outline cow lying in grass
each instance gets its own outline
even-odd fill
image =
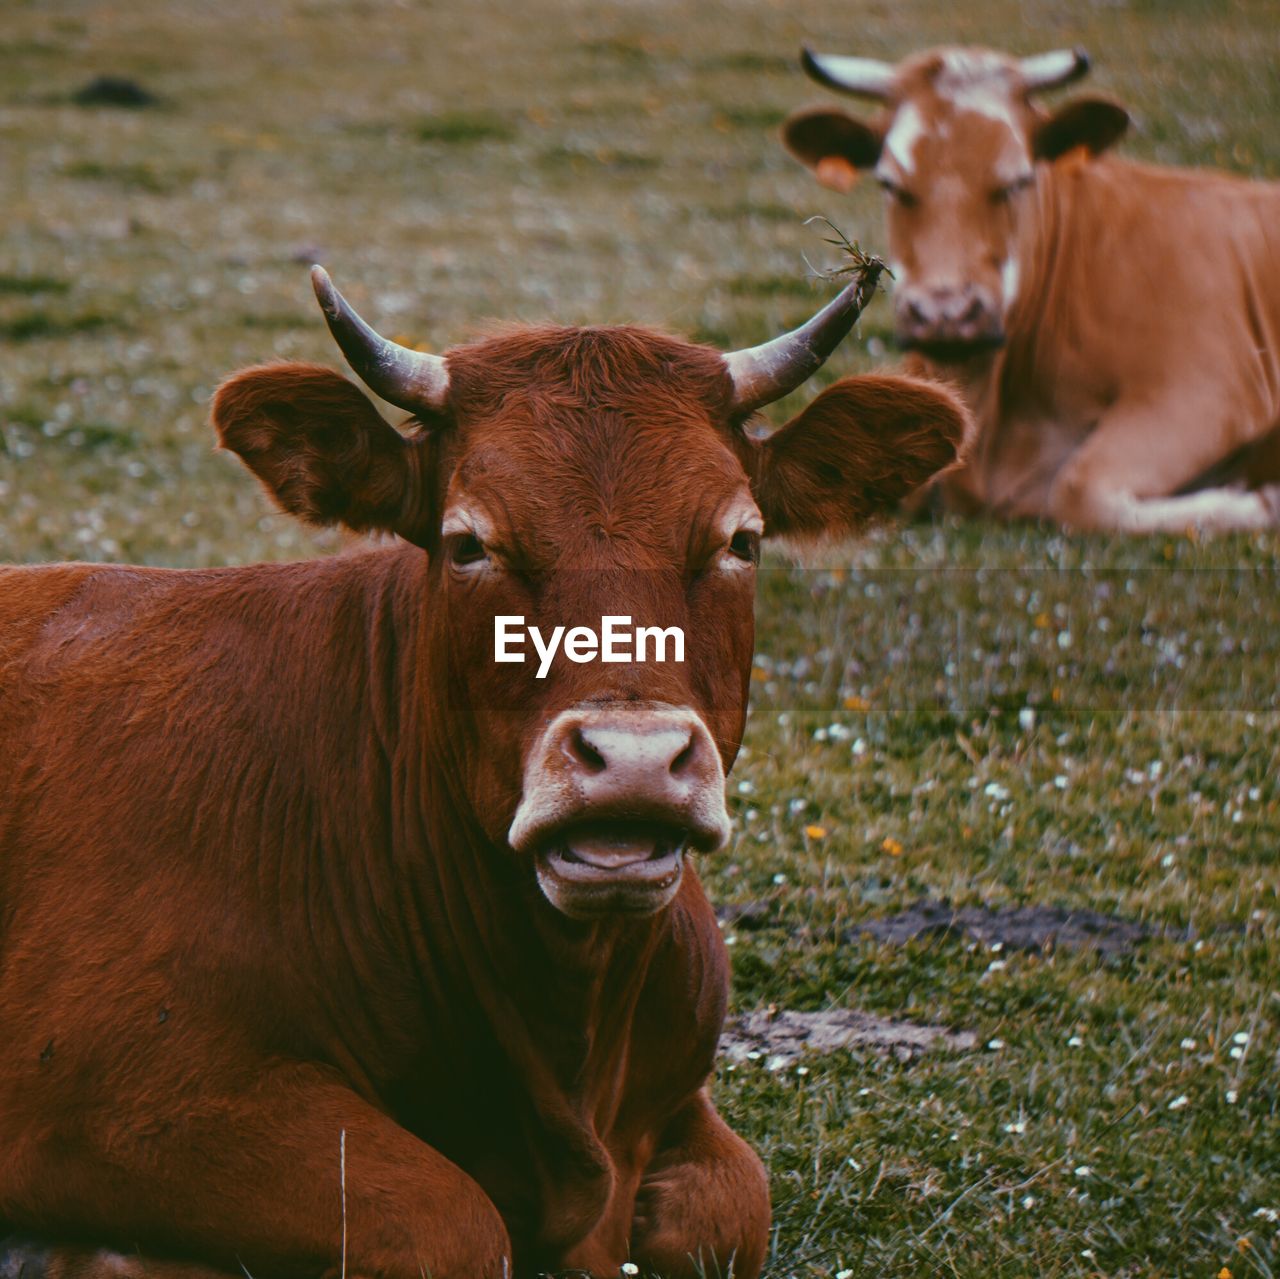
[[[0,570],[0,903],[0,1216],[12,1233],[4,1273],[49,1276],[335,1275],[477,1279],[566,1269],[613,1277],[627,1259],[664,1276],[761,1271],[771,1216],[760,1160],[719,1118],[706,1089],[727,1000],[727,955],[689,857],[727,839],[724,778],[742,739],[753,644],[753,583],[761,535],[845,535],[953,462],[967,419],[950,393],[911,379],[872,376],[839,381],[763,443],[743,431],[751,412],[802,383],[847,332],[864,300],[854,284],[797,332],[731,356],[636,328],[528,328],[431,357],[394,346],[366,327],[317,269],[316,288],[337,341],[369,387],[415,414],[407,435],[390,427],[353,383],[322,366],[276,363],[232,376],[213,401],[216,431],[287,511],[309,522],[399,534],[397,543],[315,562],[192,571],[75,564]],[[559,650],[548,668],[494,661],[494,618],[520,616],[547,632],[613,615],[685,634],[684,661],[578,662]]]
[[[825,85],[884,104],[870,122],[827,107],[793,114],[783,130],[787,146],[829,184],[846,190],[859,170],[872,170],[885,191],[899,342],[917,353],[920,370],[954,381],[977,417],[978,434],[967,465],[949,474],[941,488],[952,509],[1014,517],[1046,517],[1074,527],[1127,530],[1256,529],[1280,524],[1280,186],[1201,170],[1160,168],[1102,156],[1128,128],[1128,113],[1105,98],[1078,98],[1049,115],[1034,105],[1034,94],[1079,78],[1089,67],[1083,53],[1066,51],[1019,59],[982,49],[952,48],[923,52],[896,66],[865,58],[804,54],[806,70]]]

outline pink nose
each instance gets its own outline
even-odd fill
[[[897,327],[899,340],[907,347],[927,347],[931,345],[998,345],[1003,339],[1002,317],[993,297],[979,285],[966,284],[958,286],[932,287],[902,287],[897,296]]]
[[[554,829],[577,822],[615,819],[658,823],[682,829],[695,847],[715,848],[728,837],[728,821],[724,805],[724,776],[719,753],[702,719],[688,708],[652,703],[581,704],[558,715],[534,745],[525,768],[524,792],[508,838],[515,848],[538,842]]]
[[[649,722],[631,723],[613,716],[573,718],[561,725],[557,743],[574,765],[584,795],[643,794],[679,802],[691,788],[712,779],[711,756],[715,751],[698,718],[689,713],[668,719],[665,715]]]

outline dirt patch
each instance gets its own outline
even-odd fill
[[[1136,922],[1084,909],[1070,910],[1058,907],[1025,906],[1005,908],[967,907],[957,909],[944,901],[924,898],[898,914],[865,922],[852,932],[852,937],[870,936],[892,944],[900,944],[929,935],[961,934],[988,946],[997,944],[1014,950],[1090,949],[1104,955],[1129,954],[1141,943],[1161,933]]]
[[[953,1031],[941,1026],[895,1021],[852,1010],[833,1010],[811,1013],[769,1009],[743,1014],[729,1021],[719,1043],[721,1054],[733,1061],[749,1059],[754,1052],[772,1069],[781,1068],[797,1060],[807,1052],[829,1053],[841,1050],[870,1051],[908,1061],[930,1050],[969,1051],[976,1046],[976,1034],[968,1031]]]

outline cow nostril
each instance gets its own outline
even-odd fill
[[[672,759],[669,766],[669,772],[674,776],[678,776],[686,770],[693,760],[695,753],[695,739],[691,733],[689,739],[686,744]]]
[[[585,767],[589,773],[603,773],[607,768],[607,761],[603,753],[591,744],[581,728],[574,728],[566,744],[568,753],[575,762]]]
[[[981,300],[976,297],[970,300],[961,317],[961,322],[968,324],[977,324],[982,319],[983,313],[983,308]]]

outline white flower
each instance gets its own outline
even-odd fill
[[[1029,1195],[1024,1196],[1021,1202],[1023,1208],[1027,1210],[1031,1209],[1037,1201],[1033,1196],[1028,1194]]]
[[[802,798],[794,798],[788,802],[788,810],[791,815],[797,815],[805,811],[806,806],[806,801]]]
[[[1079,1165],[1074,1170],[1074,1175],[1078,1178],[1085,1178],[1092,1175],[1093,1169],[1088,1165]]]
[[[1060,774],[1055,776],[1054,781],[1054,786],[1060,790],[1065,790],[1069,784],[1069,780],[1066,775]]]
[[[762,1055],[758,1050],[751,1050],[746,1054],[748,1059],[752,1061],[758,1061]]]
[[[1233,1059],[1241,1059],[1244,1054],[1244,1049],[1240,1047],[1232,1047],[1229,1052],[1229,1056]]]
[[[1176,859],[1173,853],[1166,853],[1161,859],[1160,865],[1164,868],[1170,868],[1175,865]]]
[[[1228,1105],[1235,1105],[1238,1100],[1238,1090],[1232,1089],[1225,1092],[1225,1099]]]
[[[1080,1255],[1082,1258],[1089,1259],[1093,1259],[1095,1255],[1092,1249],[1085,1249],[1081,1250]]]
[[[1182,1094],[1171,1100],[1168,1104],[1167,1109],[1171,1111],[1179,1110],[1186,1107],[1189,1103],[1188,1095]]]
[[[787,881],[787,877],[784,873],[778,872],[772,878],[772,882],[776,885],[784,885]]]
[[[1058,647],[1064,650],[1072,646],[1073,640],[1072,633],[1068,630],[1060,631],[1057,637]]]
[[[1080,1035],[1072,1035],[1067,1041],[1068,1047],[1078,1048],[1083,1046],[1084,1040]]]
[[[1034,729],[1036,722],[1036,711],[1030,707],[1024,707],[1019,711],[1018,718],[1020,728],[1025,732],[1029,732]]]
[[[785,1056],[775,1055],[768,1059],[766,1063],[766,1067],[769,1071],[774,1072],[780,1070],[788,1064],[788,1060]]]
[[[1280,1222],[1280,1208],[1264,1207],[1259,1207],[1253,1214],[1254,1218],[1258,1218],[1270,1222]]]
[[[1000,801],[1007,800],[1010,796],[1010,791],[1005,787],[995,782],[990,782],[984,788],[984,794],[988,797]]]
[[[1191,1038],[1185,1038],[1181,1040],[1180,1046],[1183,1051],[1193,1051],[1196,1047],[1196,1040]]]
[[[1007,962],[1002,959],[992,960],[988,967],[988,972],[995,972],[1003,970],[1007,967]]]
[[[854,1273],[853,1269],[842,1269],[835,1274],[835,1279],[853,1279]]]
[[[755,788],[753,782],[747,778],[737,783],[737,789],[739,794],[748,795],[754,793]]]
[[[1004,1124],[1004,1130],[1006,1133],[1017,1134],[1023,1134],[1026,1130],[1026,1122],[1022,1120]]]
[[[867,743],[863,738],[859,737],[852,744],[851,749],[851,753],[857,756],[865,754],[867,750]]]
[[[987,1043],[988,1050],[997,1051],[1001,1049],[1006,1045],[1004,1040],[997,1038],[993,1038]]]
[[[627,1262],[622,1264],[621,1268],[621,1274],[625,1276],[635,1276],[640,1274],[639,1268],[635,1263]]]
[[[796,1072],[797,1076],[806,1076],[809,1072],[809,1067],[802,1065],[797,1067]]]
[[[1250,1037],[1248,1032],[1240,1031],[1233,1035],[1233,1042],[1240,1045],[1247,1045]]]

